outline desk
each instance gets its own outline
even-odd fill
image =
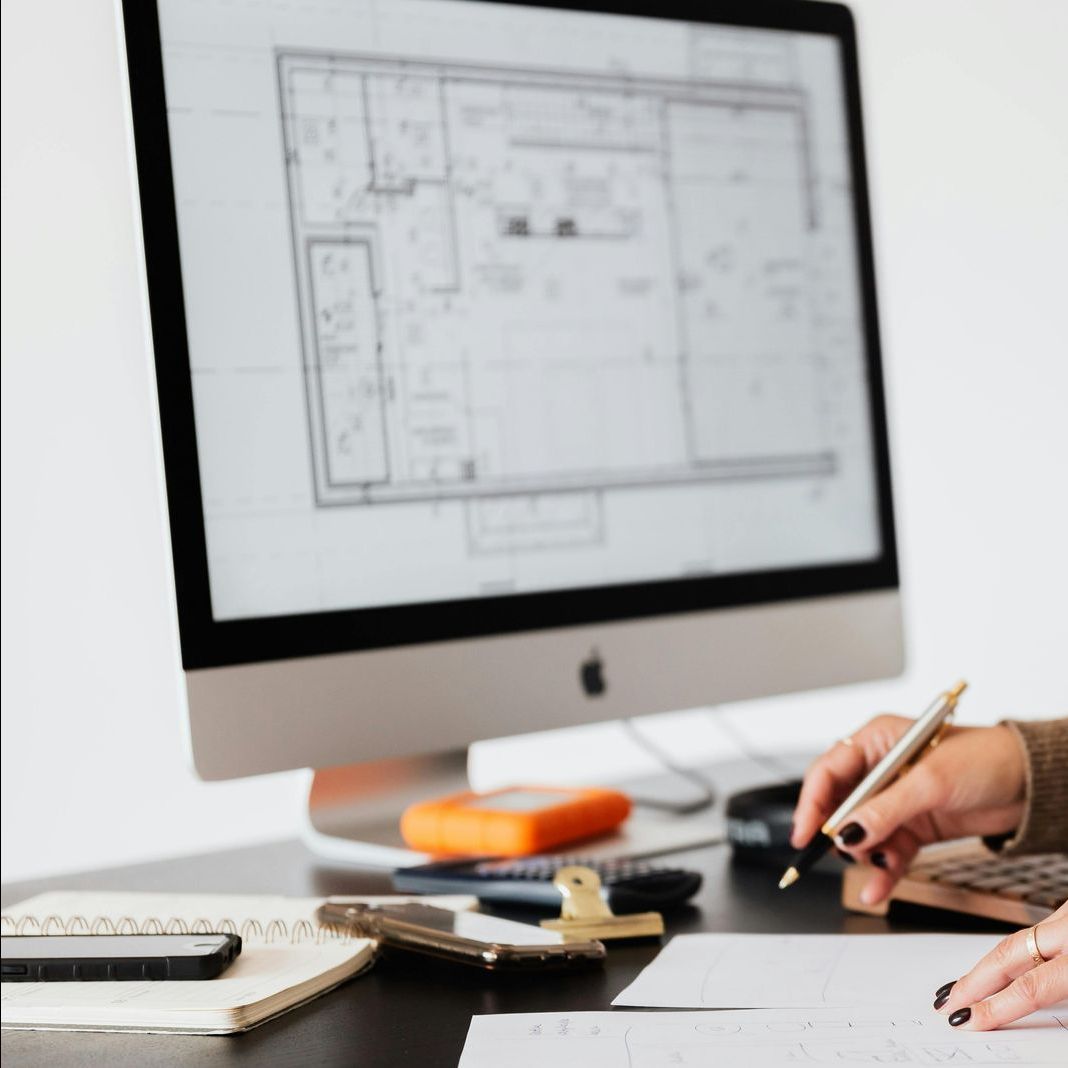
[[[228,1037],[3,1031],[2,1050],[5,1068],[77,1064],[199,1066],[272,1065],[430,1068],[456,1065],[472,1014],[506,1012],[602,1010],[657,953],[657,945],[642,944],[611,947],[605,969],[575,975],[502,981],[456,969],[445,971],[380,962],[371,972],[307,1005],[244,1034]],[[868,932],[945,929],[1001,931],[999,926],[957,916],[934,921],[922,912],[891,921],[845,914],[838,904],[838,879],[811,874],[784,894],[775,889],[778,872],[733,864],[728,848],[720,846],[675,855],[671,861],[702,871],[706,881],[693,906],[666,916],[669,934],[705,931],[785,932]],[[297,842],[282,843],[7,886],[2,889],[3,906],[50,889],[88,889],[317,895],[391,892],[387,874],[328,867]],[[932,976],[932,988],[945,976]]]

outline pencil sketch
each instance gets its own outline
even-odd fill
[[[676,936],[614,1001],[615,1005],[682,1008],[826,1007],[874,1007],[882,1003],[887,988],[910,990],[921,984],[927,972],[944,968],[960,974],[991,949],[996,940],[992,936],[961,934],[904,934],[891,939],[881,935],[761,934],[702,933]]]
[[[1068,1024],[1063,1011],[1039,1012],[1016,1026],[997,1032],[951,1033],[945,1021],[926,1006],[915,1008],[897,1005],[879,1011],[799,1010],[702,1011],[681,1013],[599,1012],[507,1014],[474,1017],[459,1068],[490,1068],[503,1063],[519,1068],[658,1068],[668,1065],[745,1065],[749,1068],[786,1068],[798,1065],[1010,1065],[1031,1068],[1063,1063]]]

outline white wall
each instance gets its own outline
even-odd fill
[[[300,784],[295,774],[212,786],[196,782],[186,767],[155,461],[149,373],[143,338],[118,58],[112,10],[105,2],[6,3],[3,8],[3,586],[2,861],[4,880],[295,834]],[[1064,713],[1068,526],[1066,511],[1068,160],[1067,6],[1055,0],[866,0],[858,4],[880,287],[910,645],[910,669],[902,681],[750,705],[755,736],[776,718],[821,712],[817,734],[883,706],[909,710],[959,674],[974,684],[966,707],[974,719]]]

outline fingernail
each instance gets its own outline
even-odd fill
[[[936,1010],[940,1009],[945,1005],[956,982],[955,980],[943,984],[935,993],[933,1006]]]
[[[881,851],[875,851],[870,856],[871,863],[877,868],[885,870],[889,867],[888,859],[885,853]]]
[[[855,864],[856,862],[855,858],[850,854],[839,849],[834,850],[840,859],[849,864]]]
[[[838,840],[846,846],[854,846],[863,840],[866,832],[858,823],[852,822],[843,827],[837,836]]]
[[[969,1020],[971,1015],[971,1007],[966,1007],[958,1010],[951,1014],[949,1018],[949,1024],[954,1027],[959,1026]]]

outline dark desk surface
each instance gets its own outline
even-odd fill
[[[2,1037],[3,1065],[182,1065],[419,1066],[456,1065],[472,1014],[509,1012],[603,1010],[657,952],[656,944],[611,947],[604,971],[504,981],[473,972],[407,966],[381,961],[373,970],[309,1004],[246,1033],[227,1037],[4,1031]],[[845,914],[838,904],[838,880],[833,876],[811,875],[783,894],[776,889],[777,871],[736,864],[724,846],[675,855],[671,862],[703,871],[706,883],[692,907],[666,916],[669,934],[700,931],[794,932],[869,932],[946,929],[999,930],[999,926],[920,911],[888,920]],[[391,892],[387,874],[331,867],[315,859],[300,843],[283,843],[6,886],[1,894],[4,906],[49,889],[89,889],[313,895]]]

